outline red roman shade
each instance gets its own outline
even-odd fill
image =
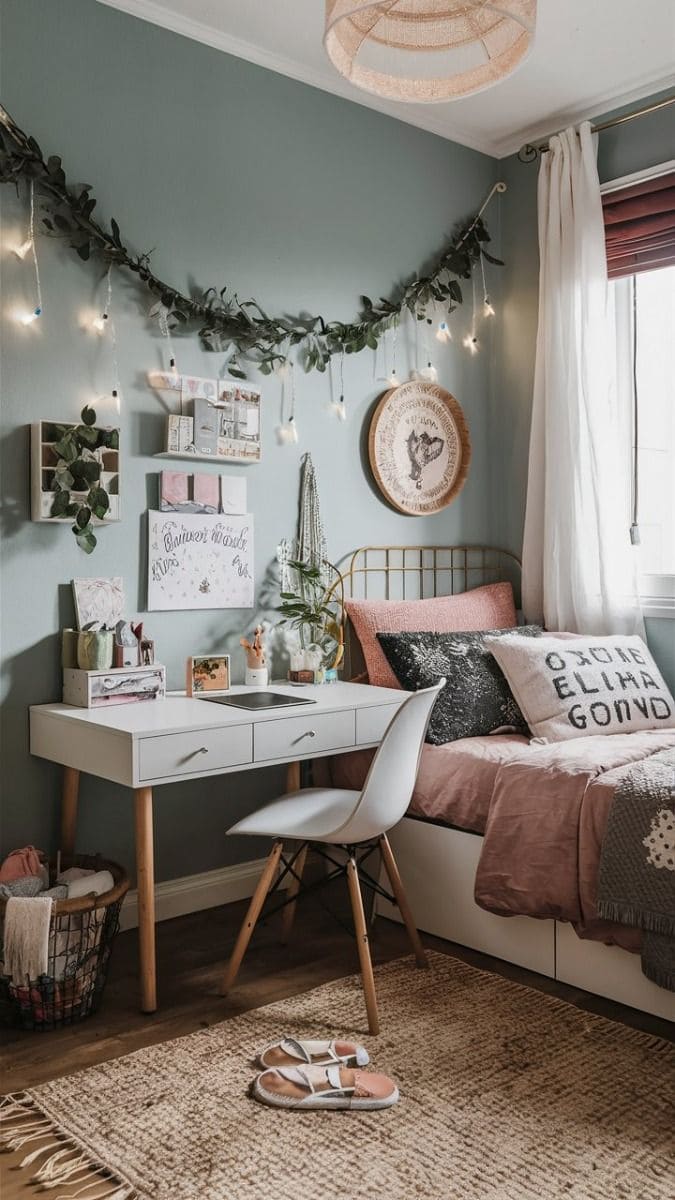
[[[605,193],[602,198],[609,278],[613,279],[675,264],[675,171]]]

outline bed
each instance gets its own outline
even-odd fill
[[[441,746],[424,746],[417,784],[409,811],[390,837],[417,924],[422,930],[523,966],[560,981],[675,1021],[675,997],[643,976],[639,959],[640,932],[599,918],[595,908],[598,862],[614,786],[631,764],[656,750],[675,746],[674,733],[648,731],[607,737],[596,736],[537,746],[524,736],[506,733],[460,739]],[[364,547],[353,554],[340,575],[346,599],[411,601],[458,594],[491,582],[508,581],[519,594],[519,562],[510,552],[487,546],[419,547]],[[330,765],[336,786],[361,787],[373,751],[336,757]],[[358,637],[348,619],[345,626],[345,677],[354,678],[364,674],[365,664]],[[378,898],[377,914],[396,920],[398,911]]]

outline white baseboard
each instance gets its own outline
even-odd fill
[[[267,861],[263,858],[229,866],[206,872],[164,881],[155,886],[156,921],[161,921],[250,897]],[[122,906],[119,929],[126,930],[138,927],[138,899],[136,889],[129,891]]]

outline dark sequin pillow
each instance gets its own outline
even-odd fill
[[[484,644],[487,637],[506,637],[510,634],[536,636],[542,633],[540,626],[526,626],[514,629],[457,633],[409,632],[395,633],[378,633],[377,637],[386,657],[403,688],[412,691],[431,686],[445,675],[447,681],[434,706],[426,738],[431,744],[440,745],[462,738],[480,736],[498,732],[529,734],[528,726],[504,676],[494,657]]]

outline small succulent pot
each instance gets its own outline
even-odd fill
[[[78,667],[78,647],[79,631],[72,629],[62,629],[62,635],[61,658],[61,665],[63,669],[74,669]]]
[[[113,631],[81,631],[78,636],[77,649],[77,663],[79,668],[83,670],[106,670],[112,667],[114,643],[114,636]]]

